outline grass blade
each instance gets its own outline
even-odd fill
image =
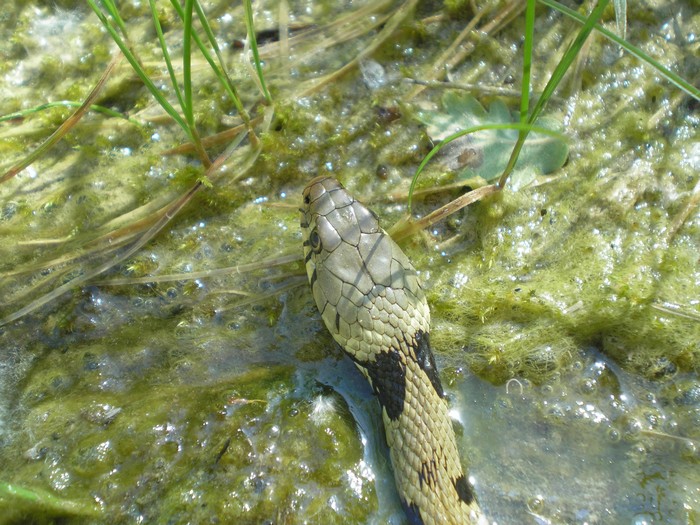
[[[191,134],[193,144],[206,169],[211,165],[211,161],[202,145],[194,120],[194,106],[192,94],[191,51],[191,46],[193,38],[193,20],[194,0],[186,0],[184,15],[183,48],[183,73],[184,95],[184,103],[182,109]]]
[[[88,110],[108,79],[112,72],[121,61],[121,54],[112,59],[110,63],[98,82],[85,100],[78,109],[55,130],[37,149],[28,155],[22,161],[11,167],[0,179],[1,184],[12,178],[30,165],[39,157],[45,153],[64,137],[80,120]]]
[[[610,40],[618,44],[625,50],[642,61],[647,63],[658,71],[660,75],[690,96],[700,101],[700,90],[678,75],[666,68],[657,61],[638,48],[614,33],[595,23],[595,29]],[[585,18],[577,12],[565,6],[554,0],[538,0],[543,4],[557,10],[566,15],[580,22],[584,22]]]
[[[230,98],[233,102],[240,116],[247,125],[250,121],[250,118],[242,103],[235,86],[226,72],[225,64],[212,29],[199,2],[195,0],[194,7],[197,11],[198,17],[210,43],[217,57],[218,63],[217,64],[196,32],[192,32],[192,36],[200,51],[207,62],[214,72]],[[176,0],[171,0],[171,3],[180,18],[184,22],[185,15],[183,9]]]
[[[250,119],[248,114],[243,106],[235,86],[226,72],[225,63],[218,45],[216,38],[200,3],[196,0],[194,5],[200,22],[207,36],[209,42],[216,55],[218,62],[218,66],[209,54],[199,38],[195,38],[200,50],[212,69],[214,71],[236,107],[239,114],[244,121],[248,123]]]
[[[596,6],[587,18],[583,26],[580,30],[574,41],[565,52],[544,88],[541,96],[535,105],[527,120],[528,123],[533,124],[537,119],[563,78],[578,54],[584,43],[602,15],[604,10],[607,6],[609,0],[600,0]],[[526,137],[529,132],[523,132],[515,145],[508,164],[505,169],[498,182],[498,186],[503,188],[507,180],[514,168],[525,141]]]
[[[94,0],[86,0],[91,8],[105,28],[110,34],[136,73],[159,104],[166,112],[184,131],[193,143],[195,142],[190,129],[185,121],[161,93],[142,67],[135,55],[117,31],[112,23],[97,6]]]
[[[192,93],[191,60],[192,27],[193,21],[192,17],[193,13],[193,0],[186,0],[184,14],[183,55],[183,70],[184,100],[183,111],[186,120],[190,128],[194,130],[194,117]]]
[[[244,4],[246,17],[247,37],[253,55],[255,68],[257,73],[261,88],[268,103],[271,103],[271,97],[265,83],[262,67],[257,45],[254,26],[252,7],[251,0],[244,0]]]
[[[112,0],[100,0],[109,14],[115,22],[123,35],[128,41],[128,35],[126,26],[123,20],[119,14],[119,12],[115,4]]]
[[[627,5],[626,0],[613,0],[613,3],[616,16],[616,25],[619,36],[623,39],[627,38],[626,37],[626,31],[627,27],[626,22]]]
[[[528,0],[526,10],[525,27],[525,38],[523,50],[523,71],[521,83],[521,95],[520,118],[521,122],[526,122],[529,111],[529,103],[530,91],[531,73],[532,55],[534,36],[534,25],[536,0]]]
[[[95,518],[100,518],[104,515],[98,505],[88,500],[84,501],[73,500],[61,498],[54,495],[47,491],[27,488],[12,483],[4,482],[0,482],[0,501],[12,502],[16,509],[18,507],[26,511],[41,509],[45,512],[76,516]],[[25,517],[30,515],[27,511]]]
[[[153,21],[166,65],[174,91],[182,109],[184,109],[185,103],[182,96],[182,92],[176,77],[168,49],[156,9],[155,0],[149,0]]]
[[[3,122],[25,117],[44,110],[59,107],[79,107],[83,106],[85,102],[66,100],[62,100],[41,104],[34,107],[7,114],[0,117],[0,122]],[[89,110],[109,116],[123,119],[133,124],[141,127],[145,126],[145,124],[125,114],[104,106],[93,104],[89,106]]]

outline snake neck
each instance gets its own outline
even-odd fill
[[[443,524],[458,525],[474,523],[484,524],[485,520],[476,501],[473,489],[463,470],[447,405],[429,344],[428,333],[416,333],[421,343],[410,347],[389,352],[372,362],[356,364],[370,384],[381,406],[386,438],[394,471],[396,486],[411,524]]]

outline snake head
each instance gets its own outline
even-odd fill
[[[304,190],[301,222],[306,270],[314,297],[325,324],[338,343],[359,360],[363,360],[376,354],[380,346],[393,344],[407,333],[410,338],[418,330],[429,332],[429,310],[415,270],[403,252],[380,226],[376,214],[351,196],[339,182],[331,177],[323,176],[311,180]]]
[[[336,179],[325,175],[311,180],[303,192],[303,200],[301,226],[304,239],[304,253],[308,277],[311,281],[314,270],[321,260],[331,256],[338,249],[343,255],[343,264],[335,265],[337,271],[342,267],[348,269],[339,278],[349,278],[353,280],[361,274],[363,264],[359,257],[351,254],[352,248],[356,251],[362,240],[364,235],[383,233],[379,225],[376,214],[354,199]],[[365,288],[369,283],[365,283]]]

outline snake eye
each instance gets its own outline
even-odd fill
[[[309,242],[310,246],[315,252],[319,252],[321,247],[321,241],[319,236],[316,230],[313,230],[310,234],[309,238]]]

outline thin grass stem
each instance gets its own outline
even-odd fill
[[[155,0],[149,0],[149,2],[151,9],[153,24],[157,34],[161,49],[171,82],[173,89],[181,107],[184,111],[185,103],[180,86],[175,73],[174,69],[159,19],[155,3]]]
[[[107,261],[54,289],[50,292],[41,296],[13,313],[0,320],[0,326],[10,323],[32,312],[73,289],[83,283],[105,272],[121,261],[136,253],[162,229],[191,199],[202,188],[202,183],[198,182],[189,190],[170,205],[156,222],[123,253]]]
[[[5,501],[10,501],[15,500],[14,505],[26,505],[31,504],[36,507],[43,509],[46,512],[57,512],[70,515],[94,518],[104,518],[103,513],[99,506],[93,502],[64,499],[57,496],[47,491],[32,489],[15,484],[4,482],[0,482],[0,500]]]
[[[190,131],[194,146],[206,169],[210,166],[211,162],[206,151],[202,145],[194,119],[194,105],[192,93],[191,50],[191,46],[193,38],[193,20],[194,0],[186,0],[185,6],[183,26],[183,69],[184,99],[183,112]]]
[[[84,102],[65,100],[61,100],[42,104],[23,110],[0,116],[0,122],[8,121],[21,118],[49,109],[60,107],[79,107],[83,106]],[[91,111],[113,117],[123,119],[131,123],[140,127],[146,127],[144,123],[132,118],[125,114],[104,106],[93,104],[87,108]]]
[[[261,89],[267,102],[271,103],[272,99],[266,85],[256,39],[251,0],[244,0],[243,4],[244,4],[247,33],[247,37],[253,57],[255,67]]]
[[[700,101],[700,89],[692,85],[687,81],[667,68],[635,46],[614,33],[595,23],[595,29],[607,38],[621,46],[622,48],[634,56],[650,65],[658,71],[660,75],[690,96]],[[555,9],[579,22],[583,22],[586,20],[584,16],[554,0],[538,0],[543,4],[553,9]]]
[[[0,183],[3,183],[12,178],[30,165],[38,158],[49,150],[67,134],[80,120],[88,110],[104,86],[110,75],[121,61],[121,55],[114,57],[108,66],[98,82],[80,107],[53,132],[38,148],[28,155],[21,161],[13,166],[4,174],[0,178]]]
[[[216,55],[218,64],[213,58],[197,33],[193,31],[192,36],[202,55],[208,63],[235,106],[237,111],[248,128],[249,134],[253,136],[253,141],[258,141],[253,130],[250,117],[243,105],[237,90],[226,69],[225,64],[212,29],[199,2],[195,1],[194,6],[201,24],[206,34],[210,44]],[[180,18],[184,22],[185,14],[183,9],[180,5],[177,0],[171,0],[171,3]]]
[[[185,5],[183,25],[183,71],[184,99],[183,112],[188,125],[193,129],[195,128],[194,117],[192,91],[191,62],[191,54],[192,32],[194,0],[186,0]]]
[[[136,73],[158,103],[166,112],[181,128],[192,142],[196,142],[187,123],[175,109],[161,93],[147,74],[125,41],[119,34],[113,24],[98,7],[94,0],[86,0],[98,18],[129,62]]]
[[[526,123],[529,111],[530,88],[531,80],[531,70],[534,34],[534,25],[536,0],[528,0],[527,5],[525,19],[525,37],[523,49],[523,68],[521,84],[521,92],[520,119],[521,123]],[[524,130],[520,133],[526,133]]]
[[[558,86],[578,54],[583,45],[593,29],[596,23],[600,18],[609,1],[610,0],[600,0],[588,17],[579,32],[574,41],[565,52],[544,88],[542,95],[537,101],[528,118],[527,122],[531,124],[535,122]],[[514,147],[507,165],[498,182],[498,187],[503,188],[507,180],[514,168],[527,136],[528,132],[520,135]]]
[[[126,40],[129,39],[126,25],[120,15],[115,3],[111,0],[101,0],[102,6],[103,4],[105,8],[114,21]]]
[[[231,267],[213,269],[195,272],[166,275],[149,276],[129,278],[118,278],[109,280],[95,281],[95,284],[109,286],[117,286],[138,284],[153,283],[173,282],[232,275],[233,274],[242,274],[283,265],[302,260],[302,256],[297,253],[257,261],[254,263],[242,264]]]
[[[224,60],[213,31],[199,1],[197,0],[194,5],[197,12],[200,23],[204,30],[210,44],[218,60],[218,67],[195,33],[195,40],[200,48],[200,50],[224,88],[226,89],[229,96],[236,107],[238,113],[246,124],[250,123],[250,118],[242,103],[237,90],[226,69]]]

